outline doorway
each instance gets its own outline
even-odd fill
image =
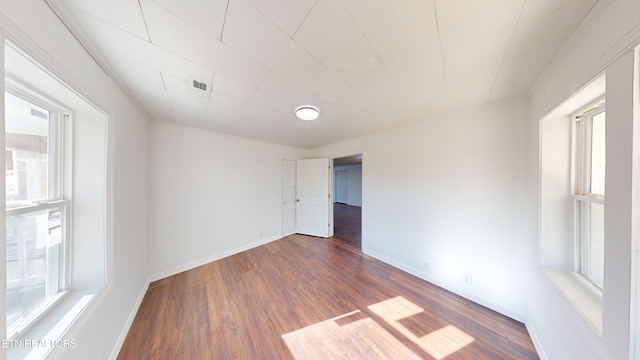
[[[333,159],[333,212],[334,238],[361,250],[362,246],[362,154],[357,155]]]

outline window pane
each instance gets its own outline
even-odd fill
[[[580,257],[579,262],[579,272],[588,279],[599,287],[603,289],[604,279],[604,204],[579,201],[577,208],[579,214],[578,221],[578,228],[580,233],[578,245]]]
[[[591,143],[592,147],[591,152],[591,170],[590,179],[591,187],[590,191],[592,194],[605,195],[605,121],[606,117],[605,112],[602,112],[592,117],[592,136]]]
[[[62,235],[63,209],[60,207],[7,217],[6,239],[7,303],[7,328],[10,332],[21,325],[23,319],[27,317],[42,304],[60,291],[59,283],[62,251],[61,247]]]
[[[5,92],[5,156],[7,161],[5,166],[6,186],[6,200],[7,204],[36,201],[48,198],[49,178],[48,172],[49,164],[48,142],[49,132],[49,122],[50,112],[12,94]]]

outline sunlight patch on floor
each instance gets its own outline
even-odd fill
[[[403,297],[400,296],[369,306],[368,309],[381,318],[404,336],[419,346],[430,355],[439,360],[444,358],[472,343],[475,339],[453,325],[449,325],[421,337],[416,336],[413,332],[400,323],[400,320],[416,315],[424,311],[424,310]]]
[[[340,326],[339,321],[347,317],[357,314],[359,310],[285,334],[282,337],[296,360],[309,359],[367,359],[374,358],[395,360],[396,359],[420,359],[420,358],[370,317],[361,318],[355,321],[349,321],[344,325]]]
[[[425,310],[401,296],[400,296],[377,303],[367,308],[386,320],[398,321],[418,314]]]
[[[403,325],[400,321],[425,312],[422,308],[403,297],[400,296],[368,306],[369,310],[401,335],[400,339],[393,335],[372,318],[358,310],[282,335],[283,339],[296,360],[309,359],[368,359],[372,358],[381,359],[419,359],[422,358],[400,341],[403,337],[414,343],[436,360],[441,360],[474,342],[474,338],[453,325],[449,325],[422,336],[417,335]]]
[[[439,360],[444,358],[456,352],[466,346],[472,343],[475,339],[453,325],[449,325],[420,338],[420,342],[428,349],[427,352],[435,358]]]

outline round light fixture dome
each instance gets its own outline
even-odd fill
[[[304,105],[297,108],[296,107],[295,113],[298,118],[302,120],[309,121],[317,119],[319,116],[319,111],[317,107],[308,105]]]

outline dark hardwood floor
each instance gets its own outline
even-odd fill
[[[357,249],[361,249],[361,207],[352,206],[339,203],[334,203],[334,238],[349,244]]]
[[[117,359],[408,359],[413,358],[436,359],[538,359],[527,331],[522,324],[363,254],[351,245],[333,238],[329,239],[294,235],[152,283],[147,292]]]

